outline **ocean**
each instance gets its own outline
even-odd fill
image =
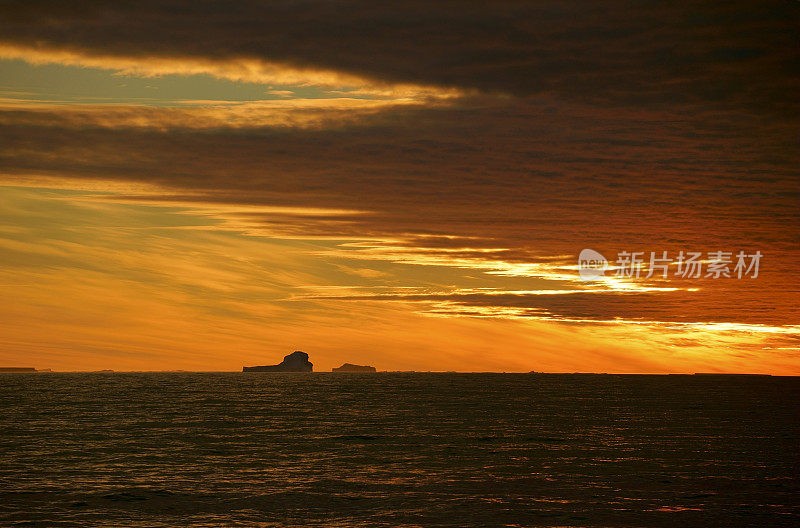
[[[342,374],[198,373],[0,374],[0,526],[58,527],[443,527],[800,526],[800,505],[798,440],[800,377],[412,373]]]

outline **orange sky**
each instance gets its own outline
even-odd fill
[[[785,30],[788,18],[766,12],[758,28],[725,12],[707,13],[706,26],[682,24],[691,14],[677,6],[665,12],[595,13],[543,12],[513,17],[486,5],[455,13],[406,4],[417,17],[372,13],[370,28],[387,24],[384,32],[357,31],[363,21],[353,13],[295,14],[223,13],[197,39],[195,12],[165,19],[147,2],[118,12],[65,10],[55,19],[23,7],[0,23],[0,278],[0,365],[76,370],[239,370],[242,365],[275,363],[294,349],[306,350],[319,371],[347,362],[373,365],[382,370],[800,373],[798,173],[796,76],[789,68],[797,52]],[[631,279],[579,280],[577,256],[584,247],[598,250],[613,262],[620,251],[669,252],[759,251],[764,255],[758,278]],[[331,16],[352,32],[325,32]],[[434,34],[472,35],[473,39],[428,39]],[[597,32],[613,22],[617,32]],[[660,38],[645,38],[657,26]]]

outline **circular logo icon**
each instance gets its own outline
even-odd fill
[[[579,255],[579,275],[582,280],[592,280],[602,278],[606,269],[609,267],[608,262],[603,255],[596,251],[588,248],[582,250]]]

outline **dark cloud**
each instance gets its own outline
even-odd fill
[[[547,94],[582,101],[624,106],[643,104],[664,108],[692,103],[737,108],[778,116],[797,109],[798,24],[800,9],[796,1],[743,1],[629,2],[621,0],[597,3],[569,0],[549,3],[522,1],[471,2],[457,1],[386,1],[201,2],[189,1],[83,2],[25,1],[3,2],[0,14],[0,34],[5,42],[33,46],[69,47],[95,53],[140,57],[259,58],[353,73],[389,82],[407,82],[467,88],[524,95]]]
[[[330,128],[300,129],[289,127],[185,129],[121,127],[70,125],[68,111],[18,111],[4,115],[0,161],[6,173],[142,181],[163,185],[182,197],[188,190],[210,201],[368,210],[375,214],[361,225],[373,233],[424,232],[503,239],[513,247],[541,244],[551,248],[568,238],[570,246],[619,242],[639,244],[696,241],[700,225],[704,236],[791,245],[797,238],[797,166],[800,156],[795,149],[791,126],[772,123],[747,115],[607,111],[579,105],[554,105],[551,100],[498,101],[468,98],[451,107],[398,109],[365,117],[357,123]]]
[[[390,301],[423,303],[428,306],[427,310],[436,313],[491,317],[497,316],[497,308],[511,309],[515,317],[530,317],[570,321],[607,323],[619,318],[629,321],[650,322],[671,322],[687,324],[704,322],[767,325],[794,324],[800,317],[800,310],[789,306],[780,311],[752,296],[746,297],[734,294],[740,303],[738,310],[718,309],[722,295],[679,290],[651,292],[642,291],[616,292],[566,292],[559,294],[494,293],[386,294],[338,296],[321,297],[341,300],[364,301]],[[730,295],[729,290],[723,295]]]

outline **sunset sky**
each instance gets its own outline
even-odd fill
[[[553,2],[357,1],[217,2],[213,1],[61,2],[25,0],[0,3],[0,366],[30,366],[60,370],[240,370],[242,366],[274,363],[293,350],[304,350],[319,371],[350,362],[388,370],[666,372],[744,372],[800,375],[800,104],[800,2]],[[620,252],[690,253],[733,252],[762,253],[758,276],[681,278],[670,265],[668,277],[619,277],[613,265]],[[577,255],[588,247],[613,261],[603,280],[580,280]]]

